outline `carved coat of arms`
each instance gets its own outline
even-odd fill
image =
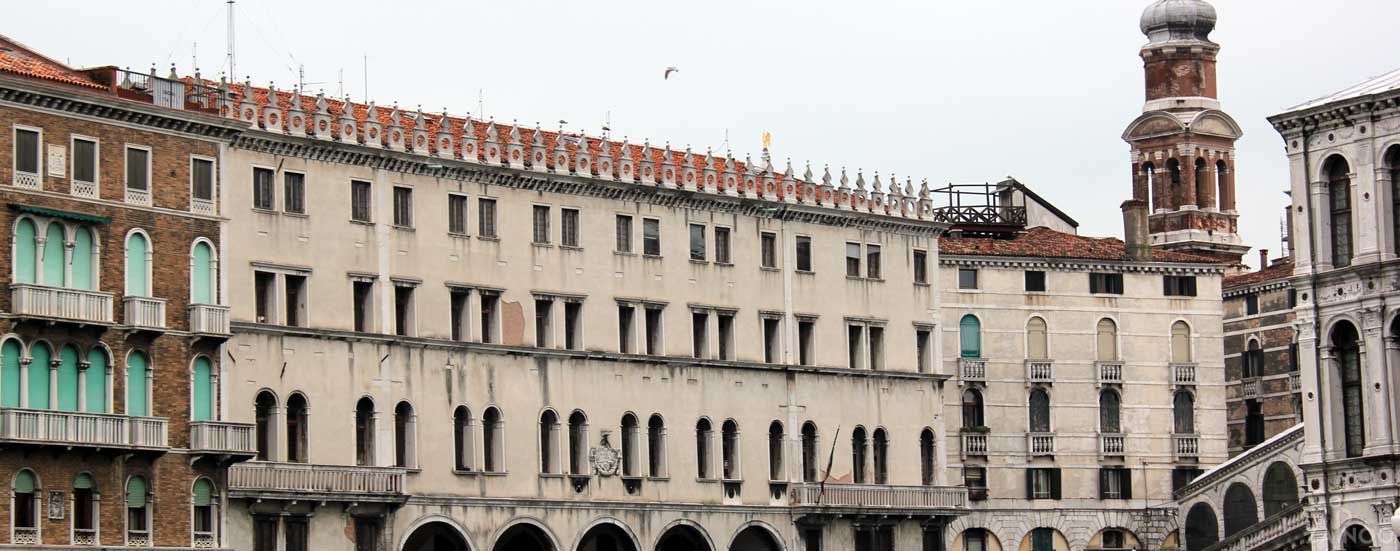
[[[617,474],[621,460],[620,452],[610,444],[610,431],[602,431],[600,445],[591,449],[589,457],[594,470],[599,476],[611,476]]]

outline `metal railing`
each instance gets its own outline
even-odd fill
[[[26,409],[5,408],[0,410],[0,440],[15,442],[46,443],[103,447],[161,448],[168,447],[168,423],[165,418],[133,417],[121,415]]]
[[[967,491],[964,487],[941,486],[904,486],[849,484],[824,484],[803,483],[794,485],[790,490],[792,506],[818,506],[905,509],[949,509],[966,507],[967,502]]]
[[[981,433],[963,432],[960,436],[962,457],[967,457],[986,456],[988,451],[988,438],[987,434]]]
[[[1126,445],[1126,438],[1124,434],[1116,433],[1100,433],[1099,438],[1101,455],[1110,456],[1119,456],[1125,454]]]
[[[1173,456],[1177,459],[1196,459],[1199,455],[1199,435],[1193,434],[1175,434],[1172,436],[1173,448]]]
[[[1302,504],[1298,504],[1276,513],[1272,516],[1244,529],[1237,533],[1206,547],[1201,551],[1248,551],[1261,548],[1267,543],[1307,526],[1307,517]]]
[[[1026,375],[1029,382],[1036,383],[1048,383],[1053,382],[1053,360],[1026,360]]]
[[[1098,378],[1099,383],[1123,383],[1123,362],[1110,362],[1100,361],[1096,363]]]
[[[1173,363],[1169,365],[1172,372],[1173,382],[1177,384],[1193,385],[1197,382],[1196,371],[1197,365],[1194,363]]]
[[[1027,447],[1029,455],[1034,456],[1043,456],[1054,455],[1056,447],[1055,435],[1052,433],[1039,433],[1033,432],[1027,434]]]
[[[112,77],[102,75],[98,78],[109,78],[117,96],[126,99],[148,103],[164,107],[215,114],[221,114],[231,101],[218,88],[188,81],[157,77],[153,67],[149,73],[141,73],[122,69],[112,68]]]
[[[188,317],[190,326],[189,330],[193,333],[215,335],[230,335],[229,316],[229,306],[206,304],[190,304],[188,310]]]
[[[403,494],[406,471],[401,468],[302,464],[263,462],[249,462],[231,466],[228,472],[230,491],[255,492],[259,491],[334,495]]]
[[[255,425],[247,423],[241,423],[210,421],[198,421],[190,423],[190,451],[231,453],[238,454],[256,454]]]
[[[133,296],[127,296],[122,299],[124,307],[124,319],[126,325],[138,327],[165,329],[166,325],[166,299],[160,298]]]
[[[23,316],[34,316],[97,323],[113,323],[113,295],[106,293],[33,284],[16,283],[11,285],[12,295],[12,307],[15,314]]]
[[[11,543],[17,545],[36,545],[40,544],[40,533],[38,527],[13,527],[13,538]]]
[[[985,382],[986,378],[987,360],[982,358],[959,358],[958,362],[959,366],[959,375],[961,380],[968,381]]]

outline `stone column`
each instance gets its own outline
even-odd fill
[[[19,407],[24,408],[29,407],[28,391],[29,383],[29,368],[32,363],[32,358],[28,357],[20,358],[20,374],[19,387],[20,403]]]
[[[77,396],[78,404],[77,411],[84,412],[88,412],[87,401],[87,382],[90,371],[90,363],[86,361],[78,361]]]
[[[1198,194],[1198,205],[1205,210],[1216,211],[1221,210],[1218,203],[1219,199],[1216,194],[1218,177],[1216,165],[1208,161],[1202,171],[1201,171],[1206,181],[1197,183],[1199,187]]]
[[[1326,210],[1328,204],[1327,191],[1327,183],[1323,181],[1309,182],[1309,193],[1312,204],[1311,209],[1314,217],[1313,221],[1317,239],[1315,243],[1317,263],[1315,271],[1320,272],[1332,269],[1333,265],[1331,239],[1331,222]]]
[[[1185,156],[1177,158],[1180,176],[1180,196],[1177,198],[1178,202],[1176,210],[1181,210],[1189,206],[1195,208],[1197,204],[1196,183],[1194,157]]]
[[[1363,402],[1366,418],[1366,445],[1364,449],[1365,455],[1382,454],[1387,453],[1394,443],[1391,437],[1394,428],[1391,422],[1390,410],[1393,402],[1389,378],[1382,367],[1386,358],[1386,345],[1384,341],[1381,323],[1381,306],[1377,304],[1363,308],[1360,313],[1362,326],[1361,331]],[[1366,363],[1365,358],[1371,358],[1374,362]]]

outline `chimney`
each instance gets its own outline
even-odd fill
[[[1124,225],[1126,253],[1129,259],[1133,261],[1152,261],[1152,249],[1148,241],[1148,205],[1145,201],[1133,199],[1125,201],[1121,204]]]
[[[1261,271],[1269,266],[1269,249],[1259,249],[1259,261],[1260,259],[1259,268]]]

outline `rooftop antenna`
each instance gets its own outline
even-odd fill
[[[198,45],[196,40],[192,45],[192,68],[196,69],[198,68],[197,53],[197,49]]]
[[[363,79],[364,89],[362,94],[365,100],[369,101],[368,74],[368,69],[367,52],[363,56]]]
[[[480,88],[478,90],[478,116],[485,118],[484,99],[484,89]]]
[[[608,109],[605,113],[605,121],[602,129],[603,131],[603,139],[608,139],[611,129],[611,113]]]
[[[730,148],[729,139],[729,129],[725,127],[724,132],[723,142],[720,148],[727,150]]]
[[[236,75],[235,56],[235,21],[234,14],[235,0],[227,0],[226,4],[227,6],[227,40],[226,51],[229,75]]]
[[[338,88],[337,97],[344,97],[344,81],[343,68],[340,68],[338,72]]]

